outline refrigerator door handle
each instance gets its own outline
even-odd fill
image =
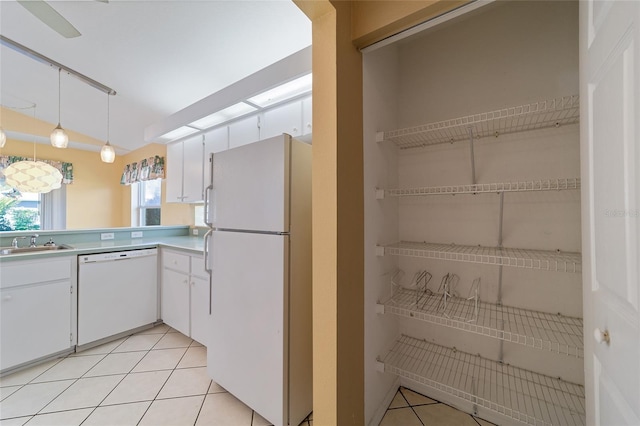
[[[209,228],[213,228],[213,224],[210,220],[210,200],[209,195],[211,191],[214,188],[213,183],[214,175],[213,177],[214,167],[214,153],[211,153],[209,157],[210,164],[210,168],[209,172],[210,180],[209,185],[205,188],[204,207],[204,222]]]
[[[212,289],[212,270],[209,266],[209,241],[212,235],[213,231],[209,229],[204,237],[204,264],[205,270],[209,276],[209,315],[211,315],[212,309],[212,301],[211,297]]]
[[[209,196],[210,192],[213,188],[213,184],[210,184],[210,185],[206,187],[204,197],[204,222],[210,229],[213,225],[209,220],[210,217],[209,212]]]

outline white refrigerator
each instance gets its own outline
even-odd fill
[[[274,425],[297,425],[312,411],[311,247],[311,146],[286,134],[211,155],[211,184],[207,190],[205,213],[206,221],[211,228],[206,238],[206,266],[211,272],[211,291],[210,334],[207,344],[207,366],[211,378]]]

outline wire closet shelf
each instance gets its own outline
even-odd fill
[[[569,252],[526,249],[473,246],[450,244],[426,243],[403,241],[397,243],[376,247],[377,256],[390,255],[475,263],[530,269],[534,269],[550,271],[577,273],[581,272],[581,254],[576,252]]]
[[[396,130],[378,133],[377,142],[390,141],[396,144],[401,149],[421,147],[464,140],[468,140],[470,136],[478,138],[539,129],[577,123],[579,119],[579,95],[571,95],[482,113]]]
[[[525,181],[471,184],[430,187],[399,188],[393,189],[376,189],[376,199],[382,199],[389,197],[422,196],[491,193],[518,192],[528,192],[551,191],[574,190],[581,189],[580,178],[558,178],[556,179],[544,179]]]
[[[383,305],[384,313],[388,313],[477,334],[541,350],[583,359],[583,322],[581,318],[577,318],[483,302],[478,302],[477,316],[474,301],[467,298],[454,297],[449,299],[445,316],[441,309],[441,296],[435,293],[429,297],[425,303],[416,304],[416,289],[399,288]],[[466,318],[476,318],[472,322]]]
[[[403,335],[381,362],[384,364],[384,371],[395,374],[454,396],[526,424],[538,426],[559,425],[585,425],[585,395],[583,386],[497,362],[475,355],[427,342]]]

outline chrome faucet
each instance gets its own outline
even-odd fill
[[[20,237],[14,237],[12,241],[11,246],[13,248],[18,248],[18,239],[25,239],[28,237],[22,236]]]
[[[39,235],[40,234],[34,234],[30,236],[30,243],[29,247],[37,247],[36,240]]]

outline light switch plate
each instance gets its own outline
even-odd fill
[[[101,240],[113,240],[114,238],[114,233],[101,233]]]
[[[131,234],[131,238],[142,238],[143,236],[143,231],[132,231]]]

